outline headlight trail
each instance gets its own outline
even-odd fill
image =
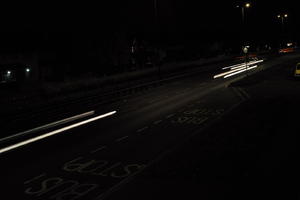
[[[244,63],[240,63],[242,64],[238,64],[227,67],[222,68],[223,70],[231,68],[232,69],[245,65],[243,66],[247,65]],[[256,61],[252,61],[246,64],[248,65],[252,65],[264,62],[264,60],[260,60]]]
[[[227,78],[240,73],[253,69],[259,67],[256,65],[265,61],[263,60],[259,60],[255,61],[252,61],[246,64],[247,63],[242,63],[234,65],[227,67],[222,68],[223,70],[228,69],[230,69],[230,71],[225,72],[218,74],[213,77],[215,79],[220,77]],[[253,66],[254,65],[256,66]]]
[[[215,74],[214,78],[224,77],[223,76],[230,74],[234,72],[239,71],[243,69],[246,69],[246,65],[245,67],[240,68],[226,72],[216,75]]]
[[[224,76],[224,78],[227,78],[238,74],[243,72],[248,71],[250,70],[259,67],[256,65],[251,67],[250,67],[246,69],[241,70],[234,73],[232,73],[228,75]]]
[[[116,111],[112,111],[112,112],[107,113],[93,118],[82,121],[68,126],[58,129],[42,135],[28,139],[18,143],[8,146],[4,148],[0,149],[0,154],[4,153],[9,151],[26,145],[43,139],[60,133],[65,131],[70,130],[75,128],[89,123],[100,119],[105,118],[112,115],[116,114]]]

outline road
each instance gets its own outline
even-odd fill
[[[40,131],[39,136],[94,117],[95,120],[77,127],[63,131],[58,134],[0,154],[1,164],[1,193],[7,193],[7,199],[85,199],[99,199],[110,198],[123,193],[115,192],[122,188],[129,187],[136,177],[148,170],[178,148],[180,144],[204,132],[213,128],[218,121],[222,121],[229,114],[243,105],[252,98],[253,91],[240,86],[228,87],[229,84],[243,78],[245,74],[238,74],[227,79],[222,78],[214,79],[215,72],[212,72],[181,79],[141,93],[103,107],[95,106],[93,115],[46,130]],[[284,67],[289,69],[288,73],[292,72],[291,66],[300,59],[299,55],[294,54],[273,59],[264,63],[259,63],[258,67],[249,73],[258,72],[256,76],[267,73],[263,69],[275,69]],[[105,118],[97,119],[95,117],[111,111],[116,111],[116,113]],[[220,65],[220,73],[225,73],[221,68],[226,66]],[[240,119],[246,113],[240,113]],[[284,81],[280,80],[280,84],[284,85]],[[264,90],[260,90],[263,94],[267,94]],[[125,196],[131,196],[125,192]],[[114,198],[119,199],[120,195]],[[295,92],[295,88],[290,91]]]

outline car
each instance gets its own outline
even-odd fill
[[[299,62],[296,66],[296,67],[294,75],[296,77],[300,77],[300,64]]]
[[[283,48],[279,50],[279,53],[282,54],[291,53],[295,52],[295,49],[291,47],[292,48]]]

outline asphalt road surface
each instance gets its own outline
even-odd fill
[[[86,199],[103,199],[107,198],[116,199],[160,198],[161,192],[154,193],[155,189],[161,181],[144,184],[143,174],[154,174],[149,172],[161,164],[163,166],[176,165],[176,161],[168,161],[167,157],[177,151],[180,145],[193,138],[201,135],[202,139],[192,145],[201,146],[210,146],[203,142],[208,134],[201,134],[214,129],[219,133],[216,138],[221,140],[231,132],[227,126],[215,126],[221,121],[225,121],[232,112],[237,112],[236,122],[243,119],[247,120],[247,113],[243,111],[238,111],[250,102],[253,94],[257,97],[279,94],[277,88],[290,94],[295,94],[300,84],[291,77],[293,68],[296,62],[300,61],[300,56],[296,54],[275,58],[264,63],[259,63],[257,68],[253,69],[250,73],[257,72],[250,81],[252,87],[244,87],[243,83],[229,87],[230,83],[234,82],[244,77],[244,73],[230,77],[214,79],[215,73],[207,73],[177,80],[143,93],[103,107],[95,107],[93,115],[39,132],[39,136],[91,119],[95,119],[89,122],[21,147],[0,153],[1,172],[1,193],[4,197],[0,199],[54,199],[59,200]],[[274,85],[265,82],[266,76],[270,72],[270,78],[276,79]],[[195,157],[207,158],[211,153],[201,149],[202,153]],[[105,118],[97,119],[100,115],[116,110],[116,113]],[[216,154],[222,154],[224,149],[212,145]],[[198,169],[197,165],[192,165],[188,170]],[[170,189],[160,187],[160,191],[170,191]],[[172,190],[172,196],[176,198],[176,191]],[[251,107],[247,112],[254,111],[256,107]],[[220,73],[224,73],[221,67],[227,67],[220,65]],[[253,127],[257,127],[260,123],[253,123]],[[140,192],[132,194],[138,187]],[[260,89],[256,88],[262,84],[266,84]],[[217,187],[217,191],[225,188]],[[208,197],[202,193],[204,199]],[[178,152],[178,158],[182,155]]]

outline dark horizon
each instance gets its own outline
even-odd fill
[[[153,1],[132,1],[128,2],[119,2],[107,4],[85,4],[79,5],[75,3],[71,4],[66,3],[62,4],[54,3],[42,6],[33,7],[26,5],[16,8],[12,6],[2,7],[3,11],[1,14],[2,28],[0,32],[7,32],[26,33],[35,32],[39,35],[46,33],[56,32],[69,33],[76,35],[85,34],[95,37],[109,36],[117,32],[124,34],[131,35],[137,34],[143,37],[152,39],[155,32],[155,22]],[[169,39],[171,43],[177,43],[181,41],[198,40],[199,42],[210,40],[230,41],[239,38],[241,39],[245,37],[242,29],[241,16],[241,11],[237,7],[235,1],[229,2],[208,2],[204,3],[188,2],[176,0],[162,0],[158,2],[158,9],[160,33],[165,41]],[[295,40],[299,40],[299,15],[296,9],[296,3],[288,1],[267,3],[251,1],[252,5],[246,12],[247,38],[257,41],[275,40],[279,37],[281,29],[281,25],[276,16],[280,13],[285,13],[289,14],[288,22],[285,27],[291,38]]]

